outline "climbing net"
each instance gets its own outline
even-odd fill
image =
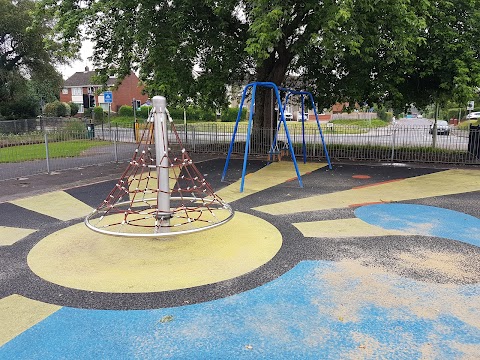
[[[123,236],[158,237],[200,231],[220,225],[231,219],[234,213],[231,207],[218,196],[197,168],[183,145],[175,126],[167,110],[165,109],[170,130],[164,133],[165,126],[160,126],[156,131],[154,117],[155,109],[152,109],[132,158],[124,172],[104,201],[85,219],[85,224],[91,229],[105,234]],[[169,140],[164,142],[156,140],[159,135]],[[159,162],[155,154],[163,154]],[[154,147],[159,145],[163,146],[159,151]]]

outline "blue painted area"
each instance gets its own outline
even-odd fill
[[[322,261],[304,261],[275,281],[247,292],[205,303],[167,309],[123,311],[89,310],[63,308],[0,348],[0,359],[55,359],[64,358],[87,359],[158,359],[162,358],[185,359],[264,359],[374,358],[397,358],[408,359],[421,358],[421,346],[432,346],[436,358],[457,358],[463,355],[457,345],[466,344],[480,345],[480,324],[476,327],[447,312],[434,316],[418,317],[406,304],[397,306],[396,301],[385,307],[374,299],[363,300],[358,291],[359,281],[337,263]],[[406,299],[417,296],[426,296],[419,303],[429,309],[431,297],[439,296],[459,302],[458,306],[479,307],[480,285],[441,287],[442,294],[436,293],[438,285],[419,282],[394,275],[371,274],[372,282],[384,284],[391,293]],[[337,311],[345,306],[345,319],[340,319]],[[348,305],[345,300],[357,298],[358,303]],[[332,276],[341,282],[332,281]]]
[[[474,217],[470,215],[447,209],[429,206],[408,204],[380,204],[378,205],[370,205],[361,207],[355,210],[355,215],[367,223],[388,229],[400,230],[419,235],[434,236],[465,242],[476,246],[480,246],[480,219]]]

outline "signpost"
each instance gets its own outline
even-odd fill
[[[110,137],[111,139],[111,124],[110,120],[111,104],[113,101],[113,95],[111,91],[105,91],[103,95],[104,95],[104,102],[107,103],[108,103],[108,121],[109,125]],[[116,138],[115,140],[116,135],[115,133],[114,139],[115,151],[116,149]],[[115,153],[115,160],[117,160],[116,157],[116,150]]]
[[[474,101],[469,101],[467,105],[467,110],[472,111],[474,108]]]

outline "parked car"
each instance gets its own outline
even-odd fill
[[[448,136],[450,132],[450,128],[447,121],[441,120],[437,120],[437,134],[443,134]],[[429,133],[432,134],[433,132],[434,123],[433,122],[430,126],[430,128]]]
[[[480,112],[472,112],[466,115],[466,119],[480,119]]]
[[[290,111],[286,110],[284,112],[285,119],[286,121],[290,121],[293,120],[293,115]]]
[[[303,112],[299,111],[297,113],[297,121],[302,121],[302,113]],[[309,116],[308,112],[304,112],[304,119],[306,122],[309,118]]]

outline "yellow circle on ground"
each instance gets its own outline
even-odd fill
[[[58,231],[42,239],[28,254],[28,264],[34,273],[47,281],[67,287],[90,291],[121,293],[157,292],[180,289],[209,284],[238,277],[261,266],[273,258],[282,245],[282,237],[279,231],[271,224],[260,218],[248,214],[236,212],[232,220],[221,226],[201,232],[162,238],[127,238],[104,235],[90,230],[82,223]]]

